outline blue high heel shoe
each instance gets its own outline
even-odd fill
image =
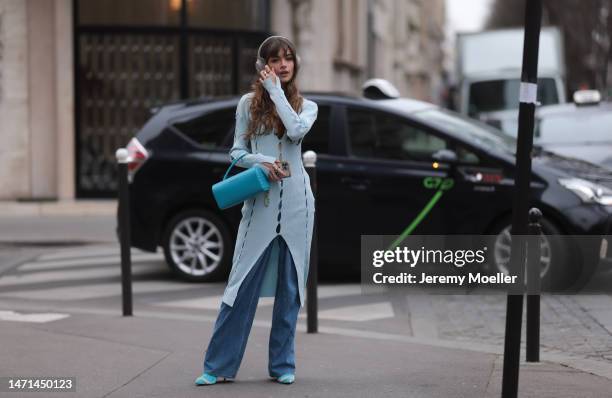
[[[216,384],[218,380],[219,381],[227,381],[228,379],[224,377],[218,377],[205,372],[203,374],[198,377],[195,381],[196,386],[197,385],[209,385]]]
[[[284,384],[290,384],[294,383],[295,379],[295,375],[291,373],[286,373],[274,379],[278,382]]]

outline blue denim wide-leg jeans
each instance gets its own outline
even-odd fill
[[[295,360],[294,345],[296,324],[300,305],[296,269],[288,247],[284,239],[279,234],[264,251],[255,265],[249,272],[240,286],[233,308],[222,302],[204,360],[204,371],[218,377],[235,378],[237,372],[243,357],[257,306],[260,292],[265,273],[265,266],[268,262],[273,250],[273,245],[278,245],[278,275],[269,342],[268,372],[271,377],[278,377],[285,373],[295,373]]]

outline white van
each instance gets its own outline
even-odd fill
[[[486,121],[487,113],[519,109],[519,89],[523,57],[523,28],[494,30],[475,33],[458,34],[457,43],[457,76],[458,84],[455,100],[456,105],[460,113]],[[548,27],[541,30],[538,63],[538,87],[537,100],[543,105],[566,103],[565,84],[565,70],[561,34],[558,28]]]

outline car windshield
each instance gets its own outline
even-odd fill
[[[470,85],[470,101],[468,113],[471,117],[483,112],[488,112],[513,109],[518,109],[519,105],[519,95],[520,79],[502,79],[477,82]],[[550,78],[542,78],[538,79],[537,92],[538,101],[543,105],[554,104],[559,103],[559,101],[554,79]]]
[[[499,151],[514,155],[516,151],[516,139],[505,134],[499,130],[485,124],[452,111],[434,108],[425,110],[415,113],[416,116],[431,124],[440,128],[450,133],[454,136],[462,140],[477,146],[483,147],[488,150]]]

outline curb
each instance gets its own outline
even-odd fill
[[[32,240],[10,239],[6,239],[0,238],[0,246],[9,246],[22,247],[26,246],[43,247],[60,247],[83,246],[90,245],[113,244],[118,244],[117,240],[75,240],[71,239],[57,240],[44,240],[36,239]]]

